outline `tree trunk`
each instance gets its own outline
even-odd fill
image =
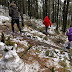
[[[63,22],[62,31],[65,32],[66,31],[67,23],[67,16],[68,12],[69,2],[71,0],[66,0],[68,1],[64,0],[63,13]],[[67,6],[66,4],[67,1]]]
[[[12,1],[14,0],[10,0],[10,4]]]
[[[30,17],[30,0],[28,0],[28,14]]]
[[[25,14],[25,0],[23,0],[23,14]]]
[[[56,16],[57,12],[56,9],[57,11],[56,6],[56,2],[55,5],[55,23],[57,20],[57,16],[56,18],[57,14]]]
[[[35,7],[36,13],[36,19],[38,19],[38,0],[36,0],[36,9]]]
[[[53,8],[52,19],[52,23],[56,22],[55,21],[55,19],[54,16],[55,16],[54,13],[55,15],[54,10],[54,0],[53,1]]]
[[[30,2],[30,20],[32,16],[32,0]]]
[[[45,16],[47,16],[47,0],[45,0]]]
[[[21,16],[21,20],[22,26],[24,26],[24,22],[23,15],[23,2],[22,1],[24,0],[21,0],[21,4],[20,2],[21,6],[21,10],[20,14]]]
[[[59,26],[58,21],[58,20],[59,8],[59,0],[58,0],[58,4],[57,11],[57,18],[56,25],[57,23],[56,30],[58,30],[58,24]]]
[[[50,0],[48,0],[48,17],[50,21]]]
[[[72,14],[71,16],[71,23],[72,21]]]
[[[44,0],[43,1],[43,21],[45,17],[45,5]]]

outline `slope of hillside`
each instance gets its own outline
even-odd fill
[[[3,14],[1,16],[2,20],[0,20],[1,21],[0,26],[0,40],[1,38],[1,32],[3,32],[5,36],[6,40],[10,35],[11,40],[17,44],[18,45],[16,49],[19,56],[20,57],[23,53],[26,49],[27,50],[30,45],[32,45],[32,48],[29,50],[28,51],[22,58],[25,64],[25,72],[52,72],[52,68],[53,70],[54,68],[55,72],[71,72],[72,70],[72,47],[71,49],[66,51],[62,50],[63,45],[64,47],[64,42],[67,41],[67,37],[59,31],[60,32],[56,32],[55,27],[56,29],[55,24],[52,24],[51,29],[49,26],[48,34],[46,37],[45,32],[45,27],[42,23],[42,20],[40,19],[29,19],[29,17],[25,15],[24,16],[24,22],[25,26],[23,27],[22,28],[23,36],[20,36],[19,32],[17,28],[16,24],[14,25],[15,29],[15,33],[14,37],[11,33],[11,29],[10,18],[8,17],[2,16]],[[1,12],[0,10],[0,13],[2,13],[3,9]],[[1,58],[1,53],[0,56]]]

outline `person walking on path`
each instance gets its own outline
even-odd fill
[[[67,30],[66,34],[68,37],[68,41],[66,42],[65,43],[63,48],[61,48],[65,50],[66,49],[70,49],[72,46],[72,22],[70,26],[71,27]]]
[[[16,23],[21,35],[22,35],[22,33],[19,23],[19,15],[17,7],[15,3],[14,2],[11,2],[10,6],[9,4],[9,16],[12,17],[11,25],[12,27],[12,32],[14,35],[14,23]]]
[[[44,19],[43,24],[45,25],[46,29],[46,36],[48,34],[47,30],[49,26],[49,24],[51,28],[51,23],[48,17],[46,16]]]
[[[68,37],[68,42],[64,45],[66,46],[67,45],[66,49],[67,47],[69,50],[71,46],[72,48],[72,21],[70,27],[67,31],[66,34]]]

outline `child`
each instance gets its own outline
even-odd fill
[[[66,34],[68,37],[68,42],[65,43],[65,47],[64,48],[70,49],[71,46],[72,48],[72,22],[70,26],[71,27],[67,30]]]
[[[49,26],[49,24],[51,28],[51,23],[48,17],[46,16],[44,19],[43,24],[45,24],[46,30],[46,36],[48,34],[47,30]]]

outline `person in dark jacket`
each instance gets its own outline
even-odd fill
[[[49,26],[49,24],[51,28],[51,23],[48,17],[46,16],[44,19],[43,24],[45,24],[46,30],[46,36],[48,34],[47,30]]]
[[[19,23],[19,15],[17,7],[15,3],[13,1],[9,6],[9,16],[12,17],[11,25],[12,27],[12,31],[14,34],[14,23],[16,23],[18,28],[20,32],[21,35],[22,33]]]

